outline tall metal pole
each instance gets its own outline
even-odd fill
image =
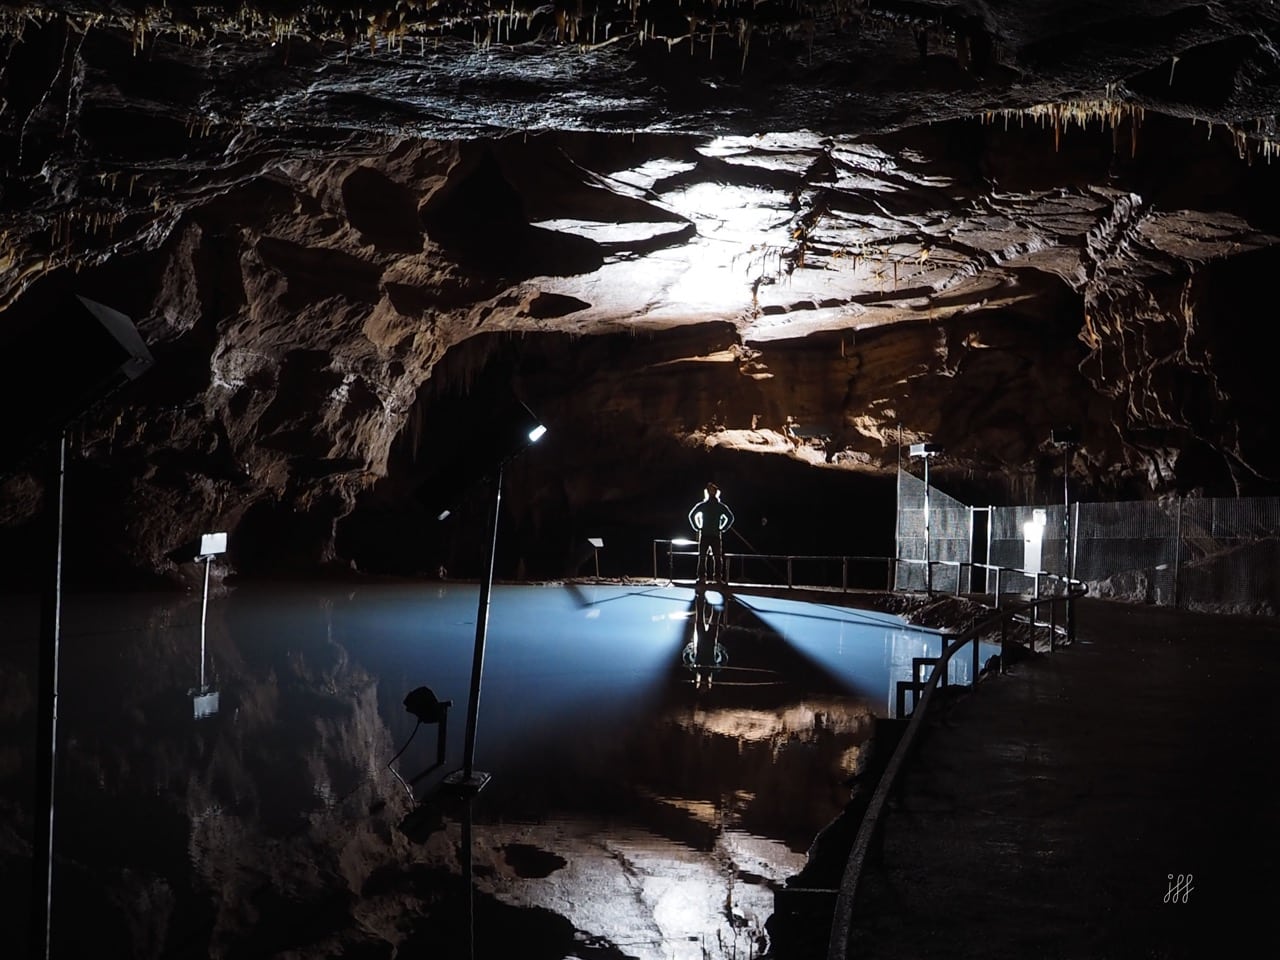
[[[931,535],[930,530],[930,503],[929,480],[929,455],[923,456],[924,464],[925,497],[924,502],[925,540],[926,584],[926,591],[928,595],[932,593]]]
[[[66,434],[64,430],[58,437],[56,494],[49,508],[53,529],[51,582],[47,585],[42,598],[40,645],[38,656],[38,695],[36,761],[36,791],[34,811],[32,910],[31,914],[30,953],[33,958],[48,960],[51,954],[51,929],[57,729],[59,678],[65,477],[66,459]]]
[[[490,774],[474,770],[475,744],[488,618],[492,587],[502,483],[502,468],[499,464],[495,481],[495,489],[486,542],[486,551],[479,596],[464,751],[464,768],[446,777],[446,783],[466,793],[477,793],[490,780]]]
[[[203,583],[203,593],[201,623],[200,676],[199,694],[204,694],[206,685],[205,661],[206,657],[206,628],[210,570],[212,556],[206,556]]]
[[[1070,449],[1070,445],[1064,445],[1063,452],[1064,531],[1064,572],[1069,580],[1071,576],[1071,566],[1070,562],[1071,552],[1070,507],[1068,472]]]

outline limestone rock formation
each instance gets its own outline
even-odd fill
[[[1280,235],[1276,123],[1280,13],[1268,3],[1200,4],[1151,0],[1114,9],[1061,0],[1024,8],[980,2],[908,2],[542,5],[335,4],[150,5],[69,1],[4,7],[0,145],[6,170],[0,204],[0,343],[26,325],[52,323],[73,291],[134,317],[157,367],[73,429],[71,517],[77,565],[176,574],[200,531],[231,528],[235,569],[262,571],[330,564],[393,572],[469,568],[478,536],[434,523],[447,478],[482,472],[467,458],[488,407],[515,395],[552,426],[545,450],[510,467],[505,571],[564,574],[582,537],[609,530],[619,563],[641,573],[651,538],[671,535],[707,475],[718,475],[760,540],[798,523],[784,549],[884,552],[899,443],[929,438],[949,450],[936,476],[977,500],[1043,496],[1061,487],[1061,457],[1046,444],[1052,426],[1079,423],[1083,443],[1069,464],[1082,496],[1272,493],[1280,472],[1267,421],[1269,358],[1256,345]],[[38,458],[3,479],[0,524],[18,555],[31,543],[47,470]],[[807,507],[846,511],[852,501],[865,513],[814,530]],[[16,363],[56,389],[56,357],[28,357]],[[462,519],[482,518],[484,495],[463,490]]]

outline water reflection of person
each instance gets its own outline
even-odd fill
[[[723,667],[727,659],[726,653],[719,641],[722,610],[707,599],[705,593],[697,595],[694,612],[694,623],[695,635],[684,651],[685,664],[694,672],[694,684],[696,689],[710,689],[714,672]]]
[[[708,482],[704,491],[704,499],[694,506],[689,514],[689,522],[699,534],[699,545],[697,567],[697,578],[699,583],[707,582],[707,553],[714,554],[714,578],[722,583],[726,582],[723,542],[723,535],[734,523],[733,513],[720,499],[720,490],[714,482]]]

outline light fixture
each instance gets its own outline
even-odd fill
[[[491,774],[474,769],[475,744],[488,618],[492,589],[504,465],[520,453],[530,443],[536,442],[548,431],[523,402],[515,401],[506,411],[510,418],[495,425],[490,440],[497,452],[493,500],[485,546],[485,553],[478,605],[464,749],[464,766],[444,777],[444,786],[460,795],[470,797],[480,792],[491,778]]]
[[[154,366],[152,354],[129,318],[116,310],[78,296],[15,337],[7,324],[0,342],[6,357],[21,357],[27,377],[0,377],[0,409],[23,412],[0,421],[0,475],[7,472],[47,444],[51,460],[44,507],[54,534],[49,550],[49,578],[42,591],[36,676],[35,789],[32,845],[31,954],[50,956],[55,812],[56,804],[59,680],[66,469],[68,430],[81,416]],[[26,393],[29,382],[43,383],[42,403],[32,406]]]
[[[437,517],[437,521],[442,521],[448,518],[451,515],[451,511],[448,507],[439,513]]]
[[[593,548],[595,563],[595,574],[598,580],[600,576],[599,563],[599,550],[603,548],[604,542],[602,538],[596,537],[590,537],[587,541],[589,545]]]
[[[407,711],[415,717],[419,724],[438,724],[437,739],[437,754],[436,763],[411,779],[410,784],[416,783],[432,771],[443,765],[446,755],[448,710],[453,705],[453,700],[439,700],[435,694],[429,687],[419,686],[405,696],[403,703]],[[403,746],[391,762],[398,758],[405,750]]]
[[[1041,572],[1043,535],[1047,520],[1047,510],[1038,508],[1033,510],[1032,519],[1024,522],[1023,527],[1024,556],[1023,563],[1024,572],[1035,577]]]

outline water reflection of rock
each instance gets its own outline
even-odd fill
[[[58,808],[57,954],[197,957],[447,955],[429,944],[459,943],[460,826],[453,813],[422,843],[412,843],[397,828],[409,802],[384,766],[396,749],[386,724],[406,688],[379,691],[378,671],[352,657],[367,652],[351,632],[330,632],[336,610],[315,596],[274,591],[267,597],[241,592],[210,608],[210,678],[223,696],[217,716],[196,721],[188,692],[199,676],[198,601],[170,597],[78,599],[69,612],[64,651],[63,759]],[[848,796],[839,781],[857,766],[870,726],[865,713],[810,667],[787,661],[773,639],[740,618],[722,636],[751,678],[721,674],[712,690],[694,691],[673,650],[670,683],[657,682],[645,701],[625,704],[623,727],[585,724],[574,742],[519,741],[477,804],[474,852],[478,956],[697,958],[758,954],[776,889],[803,865],[806,845]]]
[[[870,708],[857,702],[822,699],[774,708],[697,707],[671,710],[647,738],[635,738],[627,765],[646,770],[645,788],[652,795],[674,805],[690,799],[720,800],[725,769],[744,771],[749,796],[734,805],[733,823],[746,831],[782,839],[793,850],[804,851],[815,834],[848,799],[848,788],[842,783],[860,768],[861,754],[873,728]]]
[[[392,908],[360,894],[371,873],[390,862],[400,863],[408,843],[392,827],[407,802],[383,767],[394,749],[377,711],[377,682],[326,637],[324,608],[317,607],[285,636],[266,633],[257,619],[211,609],[208,637],[214,676],[223,691],[221,712],[213,718],[194,721],[188,689],[199,679],[198,600],[145,598],[124,606],[117,600],[71,602],[64,631],[61,724],[63,737],[56,818],[55,953],[124,956],[268,956],[338,952],[370,939],[400,940],[400,902]]]

